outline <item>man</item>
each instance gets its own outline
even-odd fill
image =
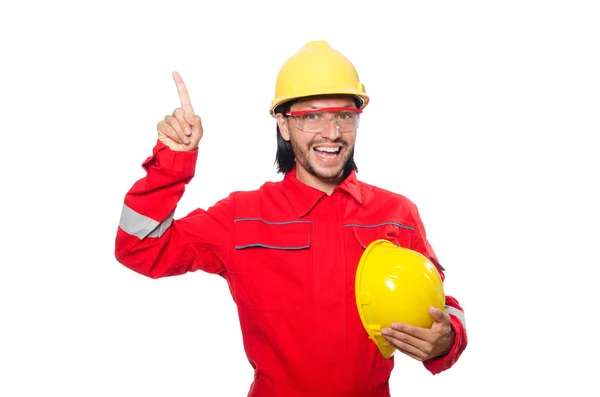
[[[277,121],[277,166],[284,177],[282,181],[265,183],[259,190],[233,193],[207,210],[199,209],[180,219],[174,220],[174,212],[186,185],[194,176],[198,145],[203,135],[201,120],[194,112],[186,87],[178,73],[173,74],[182,105],[158,124],[158,140],[152,155],[142,164],[148,175],[136,182],[126,196],[116,239],[116,257],[121,264],[153,279],[200,270],[220,275],[227,281],[238,309],[246,353],[256,375],[248,396],[326,396],[389,397],[388,380],[395,361],[383,357],[362,326],[357,310],[354,292],[355,273],[364,248],[375,239],[385,239],[423,254],[435,264],[443,278],[443,271],[428,241],[416,206],[405,197],[358,181],[353,155],[360,115],[369,100],[354,68],[347,58],[324,42],[310,42],[287,60],[280,71],[270,113]],[[381,330],[388,342],[399,351],[419,361],[433,374],[451,368],[467,345],[462,309],[457,301],[447,295],[445,311],[429,309],[435,323],[427,329],[399,323]]]

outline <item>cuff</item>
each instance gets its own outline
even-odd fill
[[[459,358],[466,347],[468,341],[466,331],[460,319],[454,315],[450,315],[451,326],[455,333],[455,339],[454,344],[451,349],[446,355],[423,361],[423,366],[434,375],[435,375],[452,367]]]
[[[153,154],[143,162],[142,167],[147,171],[152,167],[161,172],[167,174],[175,175],[179,178],[190,179],[194,176],[196,164],[198,156],[198,148],[190,151],[176,151],[172,150],[166,145],[159,140],[158,140],[153,150]]]

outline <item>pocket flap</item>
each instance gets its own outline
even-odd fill
[[[243,249],[253,247],[259,247],[284,250],[293,250],[306,249],[310,247],[310,242],[311,222],[306,220],[297,220],[278,222],[267,221],[260,218],[243,218],[235,220],[236,224],[234,240],[235,249]]]
[[[410,243],[410,234],[405,232],[414,231],[414,227],[396,222],[382,222],[384,223],[370,224],[347,224],[346,227],[351,227],[356,238],[361,246],[366,249],[367,246],[374,241],[380,239],[385,239],[397,245],[405,246]]]

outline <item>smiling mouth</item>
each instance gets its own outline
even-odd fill
[[[334,158],[339,155],[341,151],[341,147],[337,147],[333,148],[329,147],[316,147],[312,149],[317,153],[318,156],[329,159]]]

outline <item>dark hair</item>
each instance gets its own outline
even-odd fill
[[[277,123],[276,128],[277,149],[275,161],[277,168],[277,172],[280,173],[285,174],[291,171],[295,164],[295,154],[294,154],[291,142],[284,140],[280,132],[279,127]],[[352,171],[359,172],[354,160],[354,148],[352,151],[343,171],[343,177],[346,178]],[[288,101],[275,108],[274,112],[275,114],[288,112],[295,101]],[[358,98],[354,98],[357,107],[362,107],[362,101]]]

